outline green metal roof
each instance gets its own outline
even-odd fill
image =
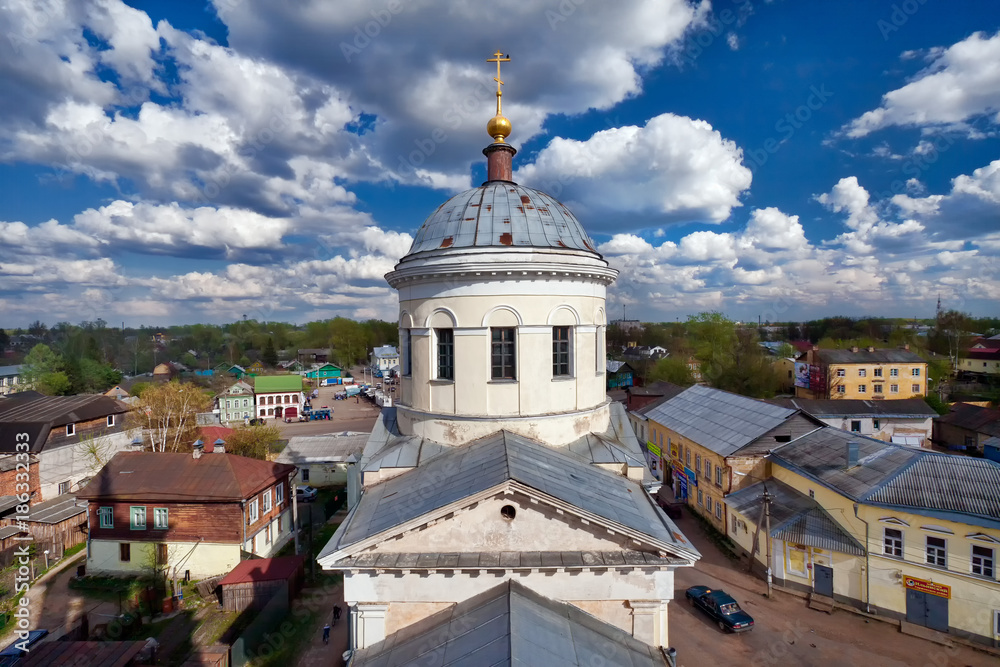
[[[303,387],[301,376],[295,375],[282,375],[278,376],[260,376],[254,377],[254,393],[263,393],[287,391],[301,391]]]

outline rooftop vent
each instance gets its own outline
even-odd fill
[[[859,443],[856,441],[848,441],[846,445],[846,464],[845,468],[849,469],[857,466],[859,458]]]

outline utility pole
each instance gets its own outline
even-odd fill
[[[772,549],[770,533],[770,511],[771,495],[764,485],[763,499],[764,505],[765,523],[766,558],[767,566],[766,573],[767,595],[768,599],[772,597],[772,556],[771,549]]]

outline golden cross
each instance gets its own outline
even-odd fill
[[[501,81],[500,62],[509,62],[510,60],[509,54],[505,55],[498,50],[494,55],[495,58],[487,59],[487,62],[496,62],[497,66],[497,75],[494,79],[497,83],[497,115],[501,116],[501,95],[502,97],[501,86],[505,82]]]

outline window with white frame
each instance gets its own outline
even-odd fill
[[[715,484],[721,488],[723,482],[722,471],[722,466],[716,466],[715,473]]]
[[[863,394],[867,392],[867,386],[864,384],[859,384],[858,387],[858,393],[859,393]]]
[[[715,510],[716,518],[721,520],[722,518],[722,503],[717,501]]]
[[[706,480],[711,480],[711,473],[712,465],[710,461],[706,458],[704,462],[705,464],[704,472],[704,476]]]
[[[107,427],[113,427],[115,424],[115,414],[110,414],[112,415],[108,415],[106,419],[106,423]]]
[[[922,387],[918,384],[913,384],[911,388],[912,389],[912,393],[920,393]]]
[[[258,520],[259,514],[259,509],[258,500],[256,497],[248,504],[248,523],[252,523]]]
[[[284,502],[284,483],[279,483],[275,488],[276,504],[280,505],[280,504]]]
[[[846,369],[840,368],[839,370],[838,368],[836,373],[837,377],[846,377]]]
[[[900,529],[884,528],[883,553],[885,555],[897,558],[903,558],[903,534]]]
[[[874,376],[875,377],[879,377],[879,378],[883,377],[883,369],[880,367],[878,367],[873,370]]]
[[[880,420],[878,419],[873,419],[873,429],[876,431],[880,430]]]
[[[58,494],[61,495],[69,493],[71,485],[71,481],[66,481],[59,483],[58,490]]]
[[[898,384],[891,384],[890,387],[890,393],[894,394],[899,392],[899,388]]]
[[[858,369],[858,377],[866,377],[866,369],[862,368]]]
[[[947,543],[946,539],[932,536],[926,536],[926,560],[927,564],[943,568],[947,566]]]
[[[878,394],[884,393],[883,392],[883,385],[881,384],[873,384],[873,393]]]
[[[837,393],[841,394],[846,393],[846,387],[843,385],[838,385],[837,388]]]
[[[698,505],[704,505],[703,495],[703,491],[700,489],[698,490],[697,499]]]
[[[713,502],[712,497],[706,494],[705,499],[705,506],[709,514],[711,514],[713,505]]]
[[[146,506],[132,506],[130,509],[130,528],[134,530],[144,530],[146,527]]]
[[[920,377],[921,375],[921,369],[918,367],[914,368],[912,368],[912,372],[911,373],[913,377]]]
[[[99,523],[100,528],[113,528],[113,507],[99,507],[98,511]]]
[[[571,375],[571,335],[572,329],[568,326],[556,326],[552,328],[552,374],[554,377]]]
[[[696,454],[695,460],[696,458],[695,472],[696,476],[701,469],[701,456],[700,454]]]
[[[511,327],[491,328],[491,379],[496,380],[516,380],[515,371],[516,356],[515,351],[515,329]]]
[[[266,513],[270,511],[272,506],[271,500],[272,498],[270,489],[268,489],[263,492],[262,497],[262,502],[263,512]]]
[[[405,329],[403,333],[403,356],[402,375],[407,377],[411,375],[412,371],[412,338],[410,329]]]
[[[66,436],[74,436],[75,434],[75,423],[71,423],[66,425]]]
[[[991,548],[973,544],[971,556],[971,573],[977,575],[987,577],[992,579],[995,575],[995,551]]]
[[[168,508],[154,508],[154,529],[159,529],[163,530],[167,529],[169,525],[168,512]]]
[[[895,368],[891,368],[893,369],[890,369],[890,377],[898,377],[899,373],[899,369]]]

